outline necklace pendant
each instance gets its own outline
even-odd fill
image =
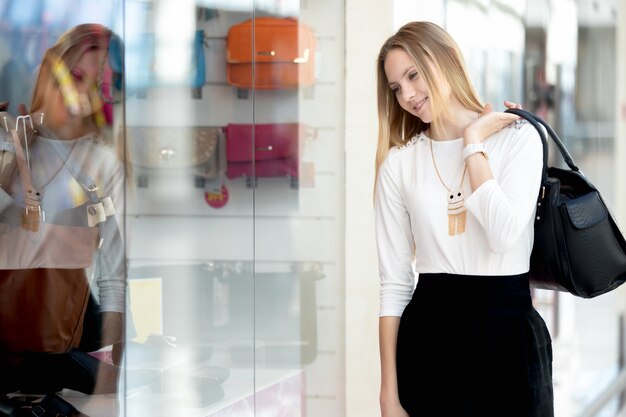
[[[449,193],[448,198],[448,232],[449,236],[459,235],[465,232],[466,222],[466,209],[464,206],[464,196],[462,190],[459,188]]]

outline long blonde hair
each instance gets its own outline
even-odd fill
[[[378,142],[375,163],[375,185],[377,181],[380,166],[386,158],[390,149],[395,146],[402,146],[415,135],[427,129],[429,125],[401,108],[394,92],[389,86],[384,67],[386,57],[391,50],[400,49],[408,54],[424,81],[429,94],[434,125],[439,125],[445,116],[449,116],[449,109],[444,106],[440,87],[433,69],[449,84],[451,94],[462,106],[477,112],[482,111],[483,106],[470,80],[461,51],[457,44],[445,30],[436,24],[425,21],[415,21],[404,25],[381,46],[377,61],[377,88],[378,110]]]
[[[117,99],[124,96],[122,79],[123,57],[123,46],[121,38],[105,26],[93,23],[87,23],[74,26],[61,35],[54,45],[47,50],[42,59],[35,82],[31,102],[30,113],[46,113],[55,102],[49,99],[51,94],[61,94],[59,83],[53,73],[53,67],[60,59],[69,72],[73,69],[87,50],[96,48],[107,52],[107,58],[111,64],[110,53],[118,54],[112,60],[117,60],[115,64],[111,66],[113,73],[113,85],[111,85],[111,96]],[[88,116],[99,141],[113,147],[119,160],[124,164],[127,181],[130,185],[132,170],[127,143],[124,133],[124,123],[113,123],[112,128],[96,119],[103,116],[94,112]],[[124,101],[120,100],[119,104],[115,105],[113,111],[115,118],[124,114]],[[104,71],[104,65],[100,70],[98,81],[97,91],[101,93],[101,84]],[[111,48],[117,48],[113,53]],[[119,86],[115,86],[117,79]]]

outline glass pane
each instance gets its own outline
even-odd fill
[[[344,226],[343,105],[344,14],[342,2],[256,0],[254,26],[254,109],[255,231],[255,379],[257,391],[256,411],[261,416],[279,408],[288,416],[312,415],[344,416],[343,335],[343,230]],[[242,183],[245,179],[233,177],[233,184]]]
[[[228,28],[235,22],[252,18],[253,1],[227,2],[164,1],[150,2],[128,0],[125,7],[127,85],[126,96],[126,129],[134,188],[133,203],[128,220],[130,229],[129,274],[130,308],[134,333],[127,348],[127,415],[187,415],[218,416],[227,413],[244,416],[254,414],[254,364],[252,354],[254,331],[254,188],[245,182],[232,183],[227,176],[229,148],[227,137],[229,123],[252,124],[254,119],[252,99],[238,98],[236,90],[226,82],[226,37]],[[146,369],[158,376],[148,387],[141,387]]]
[[[98,60],[94,77],[87,77],[65,55],[53,88],[45,97],[44,126],[50,124],[65,141],[68,154],[61,153],[46,139],[38,139],[28,155],[35,183],[43,188],[40,223],[22,223],[22,217],[2,217],[0,237],[3,276],[40,267],[52,270],[69,268],[87,274],[93,295],[84,322],[82,359],[101,372],[97,388],[77,385],[67,367],[59,394],[89,416],[260,415],[277,409],[288,416],[344,415],[343,337],[343,208],[343,48],[343,2],[273,1],[110,0],[102,2],[34,0],[15,2],[0,1],[0,101],[9,100],[7,125],[14,128],[20,102],[37,111],[41,108],[30,98],[44,53],[69,29],[90,21],[113,31],[106,44],[106,65]],[[94,141],[65,135],[68,126],[54,117],[90,109],[89,120],[101,135]],[[13,198],[25,200],[19,175],[2,180],[2,204]],[[66,228],[68,219],[55,216],[62,208],[80,208],[81,229]],[[93,187],[76,174],[84,168],[95,175],[98,205],[87,211]],[[31,234],[38,225],[45,232],[49,226],[64,226],[63,233],[38,240]],[[106,319],[92,307],[126,313],[120,323]],[[115,342],[99,339],[101,328],[122,330]],[[3,152],[13,140],[9,130],[1,127]],[[115,218],[118,235],[97,225]],[[73,95],[71,85],[90,82],[90,89]],[[77,171],[64,162],[80,157]],[[91,53],[91,46],[71,37],[77,45],[87,45],[81,52]],[[34,395],[49,389],[30,385]],[[1,389],[12,392],[21,387],[12,384]],[[241,35],[232,30],[248,23]],[[21,367],[10,375],[27,375]],[[119,341],[125,341],[125,350],[116,350]],[[40,112],[32,120],[38,129]],[[10,324],[3,314],[1,325]]]

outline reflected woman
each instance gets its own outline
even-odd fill
[[[113,392],[116,388],[115,376],[98,371],[98,381],[78,387],[69,372],[41,375],[39,385],[33,381],[36,376],[27,372],[24,352],[39,353],[59,353],[76,349],[82,352],[92,352],[106,346],[113,346],[113,361],[119,363],[124,339],[126,281],[122,218],[124,203],[124,166],[119,153],[111,143],[110,93],[121,73],[120,58],[109,52],[122,45],[107,27],[96,24],[81,24],[67,31],[44,55],[35,83],[29,114],[23,105],[20,118],[1,113],[0,135],[6,149],[12,149],[13,155],[6,151],[0,181],[0,302],[3,306],[0,312],[0,365],[7,366],[5,376],[12,370],[14,378],[4,378],[0,385],[5,391],[15,388],[42,387],[41,378],[48,379],[51,387],[71,388],[85,392]],[[71,335],[64,333],[67,323],[51,328],[45,323],[65,319],[76,324]]]

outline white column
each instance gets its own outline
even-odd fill
[[[346,0],[346,31],[345,170],[346,204],[345,209],[346,241],[346,299],[345,306],[346,344],[345,348],[346,378],[346,416],[379,417],[380,366],[378,344],[379,278],[374,233],[373,196],[374,160],[377,140],[376,59],[382,43],[402,25],[411,20],[429,20],[443,25],[443,0],[416,0],[372,1]]]
[[[345,208],[346,279],[345,324],[346,344],[345,348],[346,368],[346,416],[372,417],[379,416],[379,393],[380,379],[378,345],[378,291],[379,285],[374,236],[373,203],[374,160],[377,140],[376,74],[376,59],[381,45],[393,30],[393,8],[390,1],[374,1],[346,0],[346,32],[345,168],[346,203]]]

